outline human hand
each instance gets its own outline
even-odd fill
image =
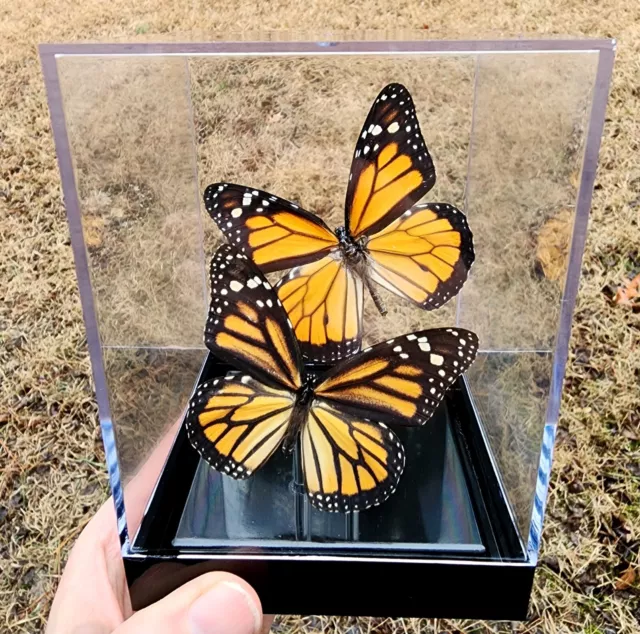
[[[237,576],[223,572],[208,572],[192,579],[160,600],[136,612],[132,608],[121,555],[113,500],[109,499],[85,527],[72,550],[54,600],[45,634],[194,634],[255,634],[268,631],[273,617],[263,617],[259,598],[251,586]],[[154,484],[173,436],[175,427],[167,435],[125,491],[132,516],[141,515],[150,491]]]
[[[251,586],[237,576],[222,572],[210,572],[195,578],[152,605],[134,613],[131,607],[117,533],[115,513],[112,500],[108,500],[83,530],[72,551],[53,602],[46,634],[140,634],[148,632],[155,634],[254,634],[268,630],[271,620],[268,616],[263,620],[260,600]]]

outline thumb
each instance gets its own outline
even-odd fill
[[[262,610],[259,598],[251,586],[237,576],[222,572],[210,572],[190,581],[157,602],[135,613],[115,630],[114,634],[141,634],[149,632],[156,634],[258,634],[262,627]]]

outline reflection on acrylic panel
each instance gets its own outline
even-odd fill
[[[136,349],[104,348],[103,352],[112,418],[115,422],[115,434],[121,480],[124,486],[125,511],[128,505],[127,484],[142,467],[160,444],[165,447],[163,455],[153,457],[154,468],[161,468],[164,462],[177,428],[176,423],[180,421],[206,355],[205,350]],[[134,535],[137,527],[130,524],[134,514],[128,514],[130,534]],[[150,481],[154,481],[159,472],[152,476],[146,475]]]
[[[483,349],[496,350],[551,349],[554,345],[564,284],[569,242],[563,235],[571,232],[584,143],[598,55],[568,54],[540,55],[487,55],[479,57],[476,87],[476,112],[470,149],[466,212],[474,233],[476,264],[462,295],[459,325],[477,331]],[[551,246],[556,264],[553,273],[541,261],[541,240]],[[563,218],[562,224],[548,222]]]
[[[553,358],[552,353],[480,353],[468,372],[468,381],[498,467],[523,540],[527,540],[536,484],[536,480],[550,384]]]
[[[319,511],[310,506],[300,486],[294,486],[295,476],[293,458],[280,451],[249,480],[237,481],[223,477],[204,461],[200,461],[173,545],[180,546],[250,548],[276,540],[280,543],[308,541],[317,546],[321,544],[371,548],[371,543],[388,544],[431,552],[455,552],[480,553],[484,551],[457,449],[451,432],[446,408],[442,407],[424,428],[399,430],[398,434],[407,448],[407,465],[397,491],[384,505],[350,516]]]
[[[405,85],[413,96],[422,133],[436,166],[437,182],[425,200],[463,206],[472,107],[475,60],[472,56],[422,56],[405,55],[393,57],[369,56],[282,57],[276,62],[272,59],[192,58],[190,63],[201,192],[213,181],[227,181],[261,189],[291,201],[316,214],[332,228],[344,225],[344,202],[354,149],[365,117],[374,98],[386,84],[396,82]],[[388,309],[388,317],[381,317],[370,298],[364,301],[365,346],[395,335],[430,327],[450,325],[455,322],[455,298],[438,311],[427,313],[383,290],[379,291]],[[208,252],[213,252],[221,237],[211,221],[205,223]],[[283,276],[276,273],[270,277],[272,283]]]
[[[70,143],[74,157],[76,182],[82,216],[82,223],[101,338],[104,345],[202,347],[202,318],[205,313],[205,288],[201,230],[195,174],[193,128],[190,106],[187,62],[179,58],[62,57],[58,62]]]

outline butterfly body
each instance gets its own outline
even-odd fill
[[[282,448],[285,453],[290,453],[294,450],[297,440],[304,425],[308,418],[311,405],[315,395],[313,387],[315,381],[311,375],[306,375],[303,385],[298,389],[290,420],[289,427],[283,441]]]
[[[433,187],[436,177],[434,165],[421,133],[413,101],[408,90],[400,84],[388,84],[373,103],[357,141],[346,192],[344,225],[333,231],[319,217],[296,204],[261,190],[228,183],[214,183],[205,190],[204,198],[206,209],[230,242],[253,260],[264,273],[292,269],[277,285],[278,295],[290,318],[303,355],[311,362],[334,362],[358,351],[362,343],[365,286],[381,314],[387,313],[378,290],[379,286],[426,310],[436,309],[460,291],[474,258],[472,236],[463,213],[449,204],[417,202]]]
[[[212,298],[205,333],[205,343],[215,356],[238,369],[198,387],[189,407],[185,425],[192,445],[217,470],[235,479],[245,479],[259,469],[280,446],[288,453],[298,446],[306,489],[313,505],[322,510],[348,512],[380,504],[396,490],[404,465],[404,448],[386,423],[415,426],[424,424],[433,414],[448,388],[475,358],[478,343],[475,334],[462,329],[438,329],[422,331],[377,344],[321,372],[309,372],[303,362],[293,326],[275,290],[248,257],[230,245],[223,245],[213,258],[210,271]]]
[[[345,226],[341,226],[336,229],[335,233],[339,241],[339,245],[346,258],[355,264],[363,259],[366,253],[366,245],[368,240],[366,236],[355,239],[351,236]]]

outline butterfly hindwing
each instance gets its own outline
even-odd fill
[[[315,394],[343,410],[395,424],[411,425],[424,424],[431,416],[456,378],[466,371],[475,358],[478,347],[477,336],[472,332],[459,328],[440,328],[421,331],[403,336],[378,344],[339,364],[323,375],[315,389]]]
[[[374,101],[357,142],[352,164],[345,205],[345,222],[351,237],[374,234],[392,222],[419,200],[433,187],[436,178],[434,165],[420,131],[414,103],[408,90],[400,84],[394,83],[386,86]]]
[[[189,406],[186,421],[186,427],[189,440],[203,458],[215,469],[236,479],[244,479],[260,468],[281,443],[288,429],[295,398],[290,392],[269,387],[242,373],[230,372],[223,378],[214,379],[199,386]]]
[[[371,237],[367,243],[369,270],[372,279],[393,293],[413,302],[427,310],[438,308],[458,293],[467,278],[468,272],[474,260],[473,237],[463,213],[453,206],[445,203],[421,203],[413,207],[390,225]]]
[[[205,344],[215,355],[268,384],[294,391],[301,386],[301,357],[290,322],[273,288],[252,262],[231,245],[223,244],[212,259],[210,273],[212,298],[205,330]]]
[[[264,273],[290,268],[316,260],[337,247],[338,241],[333,232],[315,215],[300,208],[295,204],[266,192],[248,187],[226,183],[216,183],[207,187],[204,195],[205,207],[229,242],[251,257]]]
[[[360,348],[362,336],[363,294],[363,283],[360,277],[352,271],[340,252],[335,252],[316,262],[295,268],[279,282],[276,288],[280,299],[292,323],[302,353],[308,361],[322,363],[333,362],[357,352]]]
[[[346,512],[364,509],[382,503],[395,491],[404,467],[405,459],[404,450],[394,433],[383,424],[371,422],[361,417],[353,416],[320,399],[316,399],[312,404],[307,421],[302,430],[302,462],[305,485],[312,504],[320,510]]]

